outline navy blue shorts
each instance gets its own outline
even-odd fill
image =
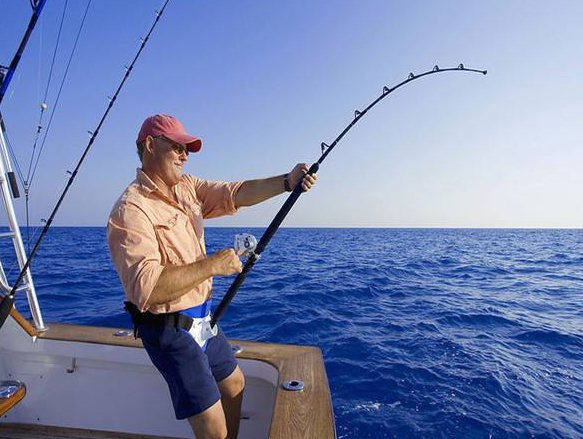
[[[144,346],[152,362],[162,374],[168,385],[177,419],[184,419],[200,413],[215,404],[220,398],[220,394],[217,383],[228,377],[235,370],[237,363],[230,345],[219,326],[217,335],[208,341],[204,352],[186,330],[167,326],[139,325],[138,330]]]

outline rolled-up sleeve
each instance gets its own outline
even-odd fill
[[[235,204],[235,196],[243,181],[229,182],[202,180],[192,176],[192,179],[196,194],[202,205],[202,212],[203,218],[212,218],[225,215],[231,215],[239,211]]]
[[[161,262],[161,257],[158,243],[153,226],[143,211],[133,205],[123,205],[113,209],[108,221],[107,232],[107,239],[113,262],[117,271],[128,300],[135,304],[143,312],[147,310],[147,302],[164,268]]]

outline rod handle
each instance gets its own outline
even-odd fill
[[[308,174],[313,175],[317,173],[319,169],[319,164],[318,162],[314,162],[311,166],[308,171]]]

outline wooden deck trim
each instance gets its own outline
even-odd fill
[[[12,316],[17,323],[25,330],[26,333],[32,337],[38,336],[39,332],[16,310],[17,309],[13,307],[10,311],[10,316]]]
[[[125,328],[113,328],[68,324],[52,323],[48,324],[49,329],[37,335],[39,339],[56,340],[61,341],[87,343],[120,346],[127,347],[144,348],[140,339],[134,339],[133,330]],[[126,331],[130,334],[126,336],[115,336],[114,334],[120,331]]]
[[[304,438],[335,439],[336,435],[330,391],[321,351],[315,347],[262,343],[231,339],[231,343],[241,346],[243,350],[236,358],[260,361],[270,364],[278,370],[279,374],[274,413],[270,429],[269,439],[297,439]],[[49,324],[48,331],[38,334],[39,339],[54,340],[142,348],[141,340],[134,339],[132,330],[130,336],[114,337],[115,332],[129,329],[109,328],[64,324]],[[301,391],[286,391],[280,385],[287,380],[300,380],[304,382],[305,388]]]

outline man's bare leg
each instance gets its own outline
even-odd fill
[[[198,414],[188,418],[188,420],[192,428],[197,439],[225,439],[227,436],[227,428],[222,405],[220,400],[206,410]]]
[[[238,434],[243,396],[245,384],[244,376],[240,368],[237,366],[235,370],[229,376],[218,383],[219,390],[221,394],[221,399],[225,417],[228,432],[227,439],[236,439]]]

